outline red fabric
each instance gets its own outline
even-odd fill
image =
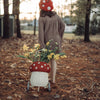
[[[40,0],[39,6],[41,7],[39,8],[45,11],[52,11],[53,7],[53,3],[52,0]]]
[[[43,62],[42,62],[36,61],[38,62],[34,62],[30,67],[30,71],[33,72],[34,71],[45,72],[49,73],[51,69],[50,68],[50,67],[47,63]]]

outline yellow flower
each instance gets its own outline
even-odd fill
[[[50,43],[51,42],[47,42],[46,45],[48,46]]]
[[[47,49],[43,49],[45,48],[41,49],[45,52],[47,52]]]
[[[29,56],[29,53],[25,53],[24,56],[27,57]]]
[[[53,57],[50,55],[47,56],[49,60]]]
[[[29,49],[30,52],[34,53],[35,51],[35,49]]]
[[[52,56],[56,54],[52,53],[50,55]]]
[[[26,51],[27,51],[29,47],[25,44],[24,43],[23,50]]]
[[[55,56],[54,54],[54,59],[57,60],[58,60],[60,56],[61,55],[57,54]]]
[[[35,44],[34,48],[35,47],[36,48],[40,48],[40,44]]]
[[[68,58],[66,57],[68,56],[65,55],[61,56],[61,58]]]

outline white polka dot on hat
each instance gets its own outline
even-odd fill
[[[46,8],[49,10],[52,8],[49,6]]]

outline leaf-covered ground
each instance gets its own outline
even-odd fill
[[[39,92],[37,92],[37,88],[30,88],[29,92],[26,91],[27,82],[28,82],[30,78],[30,74],[29,67],[31,63],[28,60],[16,57],[23,51],[21,49],[24,44],[28,44],[26,45],[31,46],[38,42],[37,37],[37,36],[23,34],[23,38],[19,39],[15,37],[13,37],[9,39],[5,39],[5,40],[0,38],[0,100],[100,100],[100,41],[85,43],[79,39],[72,39],[74,40],[68,39],[64,39],[62,47],[67,56],[67,58],[62,60],[57,61],[57,67],[56,84],[51,84],[51,92],[48,92],[47,89],[42,88],[41,87]]]

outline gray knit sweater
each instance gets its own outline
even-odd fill
[[[50,17],[49,16],[41,17],[39,19],[39,42],[41,46],[41,48],[45,48],[45,46],[46,42],[47,42],[52,39],[60,45],[58,45],[59,49],[61,49],[61,45],[64,32],[65,26],[65,25],[61,18],[56,14],[54,16]],[[52,45],[54,45],[53,43]]]

